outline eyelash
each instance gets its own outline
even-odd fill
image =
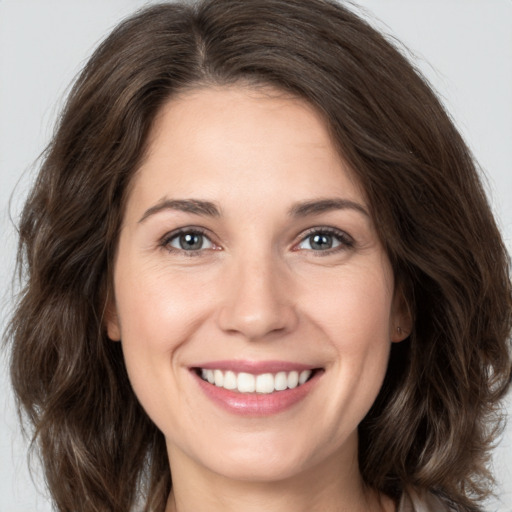
[[[340,243],[337,246],[323,250],[318,250],[308,249],[317,256],[326,256],[341,251],[353,248],[355,243],[352,237],[342,230],[330,227],[314,227],[302,234],[299,242],[294,244],[294,250],[298,251],[302,249],[295,248],[303,243],[309,238],[315,235],[326,235],[334,238]],[[186,227],[168,233],[161,238],[159,245],[170,253],[178,253],[189,257],[200,256],[205,249],[189,250],[179,249],[171,246],[170,243],[182,235],[198,235],[203,237],[209,241],[215,247],[216,247],[207,234],[207,231],[198,227]]]
[[[311,252],[316,256],[325,256],[342,251],[353,248],[355,244],[354,239],[344,231],[330,227],[315,227],[306,231],[301,237],[300,241],[294,246],[296,247],[315,235],[327,235],[335,238],[339,242],[338,246],[323,250],[315,250],[311,249]]]
[[[182,235],[198,235],[203,237],[209,241],[214,247],[215,245],[207,234],[207,231],[201,228],[197,227],[186,227],[170,232],[163,236],[158,245],[170,253],[178,253],[189,257],[200,256],[204,249],[194,250],[187,250],[175,248],[170,245],[172,241],[176,239]]]

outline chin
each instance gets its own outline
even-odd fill
[[[220,475],[231,480],[236,480],[244,482],[253,482],[267,483],[278,482],[295,477],[306,470],[307,466],[298,458],[285,457],[275,453],[271,458],[265,454],[259,455],[252,452],[247,458],[235,457],[226,457],[223,461],[218,464],[212,464],[211,470]]]

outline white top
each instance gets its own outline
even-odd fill
[[[450,511],[449,507],[433,494],[424,492],[426,493],[419,494],[411,488],[407,488],[404,492],[400,501],[397,512],[448,512]]]

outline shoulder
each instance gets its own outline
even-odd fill
[[[427,492],[418,492],[411,488],[406,488],[400,500],[397,512],[450,512],[451,509],[436,496],[434,494]]]

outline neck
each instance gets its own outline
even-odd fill
[[[308,470],[278,481],[252,481],[232,479],[197,467],[195,463],[186,457],[173,452],[171,467],[173,478],[173,488],[168,500],[166,512],[262,512],[309,512],[313,510],[321,510],[327,512],[391,512],[395,510],[394,502],[364,485],[358,467],[356,456],[342,462],[334,458]]]

